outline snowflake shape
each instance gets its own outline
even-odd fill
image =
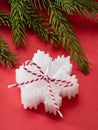
[[[44,103],[45,107],[45,111],[50,113],[54,113],[54,115],[56,115],[57,111],[62,118],[63,116],[59,109],[61,107],[62,101],[62,97],[63,97],[67,96],[70,100],[72,98],[70,97],[75,97],[76,94],[78,94],[78,80],[75,75],[71,75],[72,71],[72,65],[70,62],[70,58],[69,56],[65,58],[64,56],[59,56],[55,59],[54,60],[48,55],[50,54],[46,54],[42,51],[38,50],[37,53],[34,54],[34,56],[31,61],[27,61],[17,69],[16,70],[16,81],[17,83],[13,85],[9,85],[9,89],[11,87],[18,86],[21,90],[21,101],[24,107],[24,109],[30,108],[30,109],[34,108],[37,109],[37,107],[40,103]]]

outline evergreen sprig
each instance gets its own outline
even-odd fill
[[[47,42],[49,42],[53,44],[53,45],[57,45],[61,44],[69,53],[71,57],[72,57],[76,64],[78,64],[84,73],[88,73],[89,71],[89,63],[77,38],[66,16],[66,13],[72,15],[76,12],[87,17],[92,18],[92,17],[96,20],[97,20],[98,6],[98,2],[94,2],[93,0],[9,0],[9,2],[11,6],[11,12],[10,14],[1,12],[0,10],[0,24],[6,26],[11,26],[12,28],[13,38],[15,42],[17,47],[22,43],[25,44],[26,42],[26,37],[25,39],[26,31],[26,27],[28,27],[38,34],[39,37]]]
[[[11,21],[13,36],[14,41],[15,39],[16,47],[18,47],[20,43],[26,44],[24,43],[26,43],[25,38],[25,33],[26,27],[25,29],[26,23],[26,5],[20,0],[12,0],[10,1],[11,9]]]
[[[30,13],[28,18],[29,18],[27,21],[27,23],[28,27],[38,34],[38,35],[42,40],[43,38],[46,42],[50,42],[49,41],[53,44],[58,43],[56,42],[60,42],[59,41],[57,34],[53,32],[53,30],[50,24],[49,25],[49,21],[47,17],[48,16],[42,15],[42,13],[40,11],[36,10],[34,6],[30,5],[28,5],[28,12]]]
[[[96,16],[98,12],[98,2],[94,2],[91,0],[55,0],[56,3],[65,13],[72,14],[75,12],[80,13],[78,14],[82,14],[87,17],[91,18],[93,16],[95,20],[96,18]]]
[[[1,36],[0,37],[0,61],[3,66],[6,65],[10,68],[11,67],[16,65],[17,63],[17,57],[14,53],[10,51],[8,45],[6,41],[5,42]]]
[[[74,60],[80,67],[84,73],[88,73],[88,62],[86,57],[82,50],[82,49],[73,31],[72,30],[71,26],[66,18],[63,14],[61,9],[56,5],[55,4],[54,2],[49,2],[49,7],[50,21],[49,21],[53,28],[56,34],[57,32],[59,40],[60,41],[61,41],[62,46],[69,52],[71,56]]]

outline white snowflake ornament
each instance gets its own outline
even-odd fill
[[[37,107],[40,103],[44,103],[46,113],[47,112],[52,113],[55,115],[56,115],[57,111],[62,118],[63,116],[59,109],[61,107],[62,103],[62,97],[68,97],[68,99],[71,99],[71,97],[75,97],[76,94],[78,94],[78,80],[75,75],[71,75],[72,71],[72,65],[70,62],[70,58],[69,56],[65,58],[64,56],[59,56],[55,59],[54,60],[48,55],[50,54],[46,54],[42,51],[38,50],[36,54],[35,52],[33,59],[29,61],[27,61],[17,69],[16,70],[16,84],[10,85],[8,86],[9,88],[17,86],[20,88],[21,92],[21,101],[24,107],[24,109],[30,108],[30,109],[34,108],[37,109]]]

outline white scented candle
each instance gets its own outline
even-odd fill
[[[27,61],[17,69],[16,70],[16,81],[17,83],[13,85],[9,85],[9,89],[11,87],[17,86],[20,88],[21,92],[21,101],[24,107],[24,109],[30,108],[30,109],[34,108],[37,109],[37,107],[40,103],[44,103],[46,112],[52,113],[55,115],[56,115],[57,111],[62,118],[63,116],[59,109],[61,107],[62,103],[62,97],[68,97],[68,99],[72,99],[70,98],[75,97],[76,94],[78,94],[78,80],[75,75],[72,75],[72,65],[70,62],[70,58],[69,56],[65,58],[64,56],[59,56],[55,59],[54,60],[48,55],[50,54],[46,54],[42,51],[38,50],[37,53],[34,54],[34,56],[31,61]]]

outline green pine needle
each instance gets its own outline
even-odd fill
[[[11,27],[10,16],[9,14],[2,11],[0,11],[0,26],[3,25],[3,26],[7,26]]]
[[[14,53],[10,52],[7,42],[6,43],[0,35],[0,61],[3,66],[6,65],[10,68],[11,67],[16,65],[17,63],[17,57]]]
[[[10,4],[11,4],[11,22],[12,26],[13,38],[15,40],[16,46],[17,48],[20,44],[21,43],[25,44],[26,43],[25,38],[25,33],[26,27],[25,29],[26,21],[25,17],[26,15],[25,8],[26,6],[22,1],[18,0],[12,0]]]

